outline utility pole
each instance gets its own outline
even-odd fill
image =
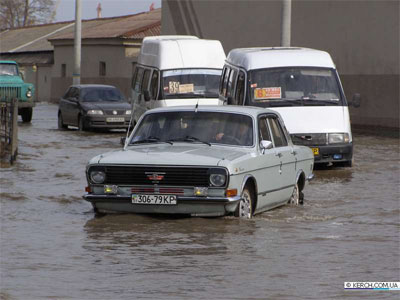
[[[281,31],[282,29],[281,36],[281,46],[284,47],[290,47],[291,43],[291,12],[292,0],[282,0],[282,6]]]
[[[75,0],[75,24],[74,45],[74,59],[73,80],[73,84],[76,85],[80,84],[80,80],[81,60],[81,0]]]

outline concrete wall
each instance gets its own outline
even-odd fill
[[[111,44],[112,45],[87,43],[87,44],[82,43],[81,50],[81,83],[84,84],[88,83],[107,84],[113,85],[119,88],[128,100],[130,96],[130,87],[132,72],[132,63],[137,61],[137,55],[141,46],[125,46],[121,44],[117,45]],[[73,45],[68,45],[62,44],[60,45],[54,44],[54,63],[52,71],[51,98],[51,102],[58,102],[60,97],[62,96],[73,81],[72,77],[74,61],[73,62],[74,52]],[[99,64],[101,61],[106,63],[106,76],[99,76]],[[61,77],[61,69],[62,64],[66,64],[66,77]]]
[[[360,108],[350,108],[352,124],[361,125],[395,127],[399,128],[399,106],[400,30],[400,0],[371,0],[367,1],[353,0],[344,1],[328,0],[292,0],[292,32],[291,37],[292,45],[314,48],[328,51],[332,56],[337,66],[348,100],[357,92],[362,95],[362,104]],[[242,0],[162,0],[162,34],[193,34],[203,38],[220,39],[227,54],[232,48],[259,46],[279,46],[281,33],[281,17],[282,1]]]

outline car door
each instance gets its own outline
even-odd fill
[[[291,145],[289,145],[288,140],[282,127],[280,120],[278,116],[271,113],[268,117],[268,121],[274,145],[275,150],[275,154],[279,159],[280,164],[279,169],[279,176],[280,180],[279,184],[280,192],[278,197],[280,202],[286,202],[290,197],[292,193],[294,185],[295,175],[295,158],[293,154],[293,149]]]
[[[281,166],[281,161],[278,155],[276,155],[277,152],[273,145],[273,141],[271,136],[271,132],[269,128],[268,115],[266,114],[258,117],[257,127],[258,133],[258,160],[257,165],[259,166],[256,175],[255,173],[258,189],[258,200],[256,212],[260,212],[269,208],[276,206],[280,203],[280,198],[279,196],[281,184],[281,174],[280,170]],[[261,141],[268,141],[272,142],[272,147],[269,149],[263,149],[261,146]]]
[[[69,123],[68,120],[68,99],[70,96],[72,92],[72,87],[69,87],[64,96],[60,98],[59,105],[59,110],[62,116],[63,122],[65,124]]]
[[[65,115],[63,115],[65,122],[66,123],[70,125],[76,125],[75,117],[74,113],[77,102],[78,88],[76,87],[71,87],[71,89],[69,93],[68,92],[68,96],[65,100]]]

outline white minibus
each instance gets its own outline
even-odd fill
[[[353,142],[349,114],[348,103],[345,96],[335,65],[327,52],[312,49],[291,47],[285,48],[279,47],[277,48],[251,48],[233,49],[228,54],[221,78],[220,85],[220,100],[227,104],[256,106],[270,108],[280,113],[295,145],[307,145],[312,148],[316,164],[352,166],[353,162]],[[356,107],[360,106],[360,94],[355,94],[350,104]]]
[[[182,105],[218,105],[223,103],[218,99],[219,81],[226,56],[220,41],[200,39],[194,36],[155,36],[144,38],[136,66],[133,73],[131,90],[132,94],[133,124],[136,124],[141,115],[148,109],[159,107]]]

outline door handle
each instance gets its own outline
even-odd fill
[[[275,154],[276,156],[280,158],[281,156],[282,158],[282,153],[279,152]]]
[[[291,154],[296,155],[297,155],[297,151],[293,150],[292,150]]]

